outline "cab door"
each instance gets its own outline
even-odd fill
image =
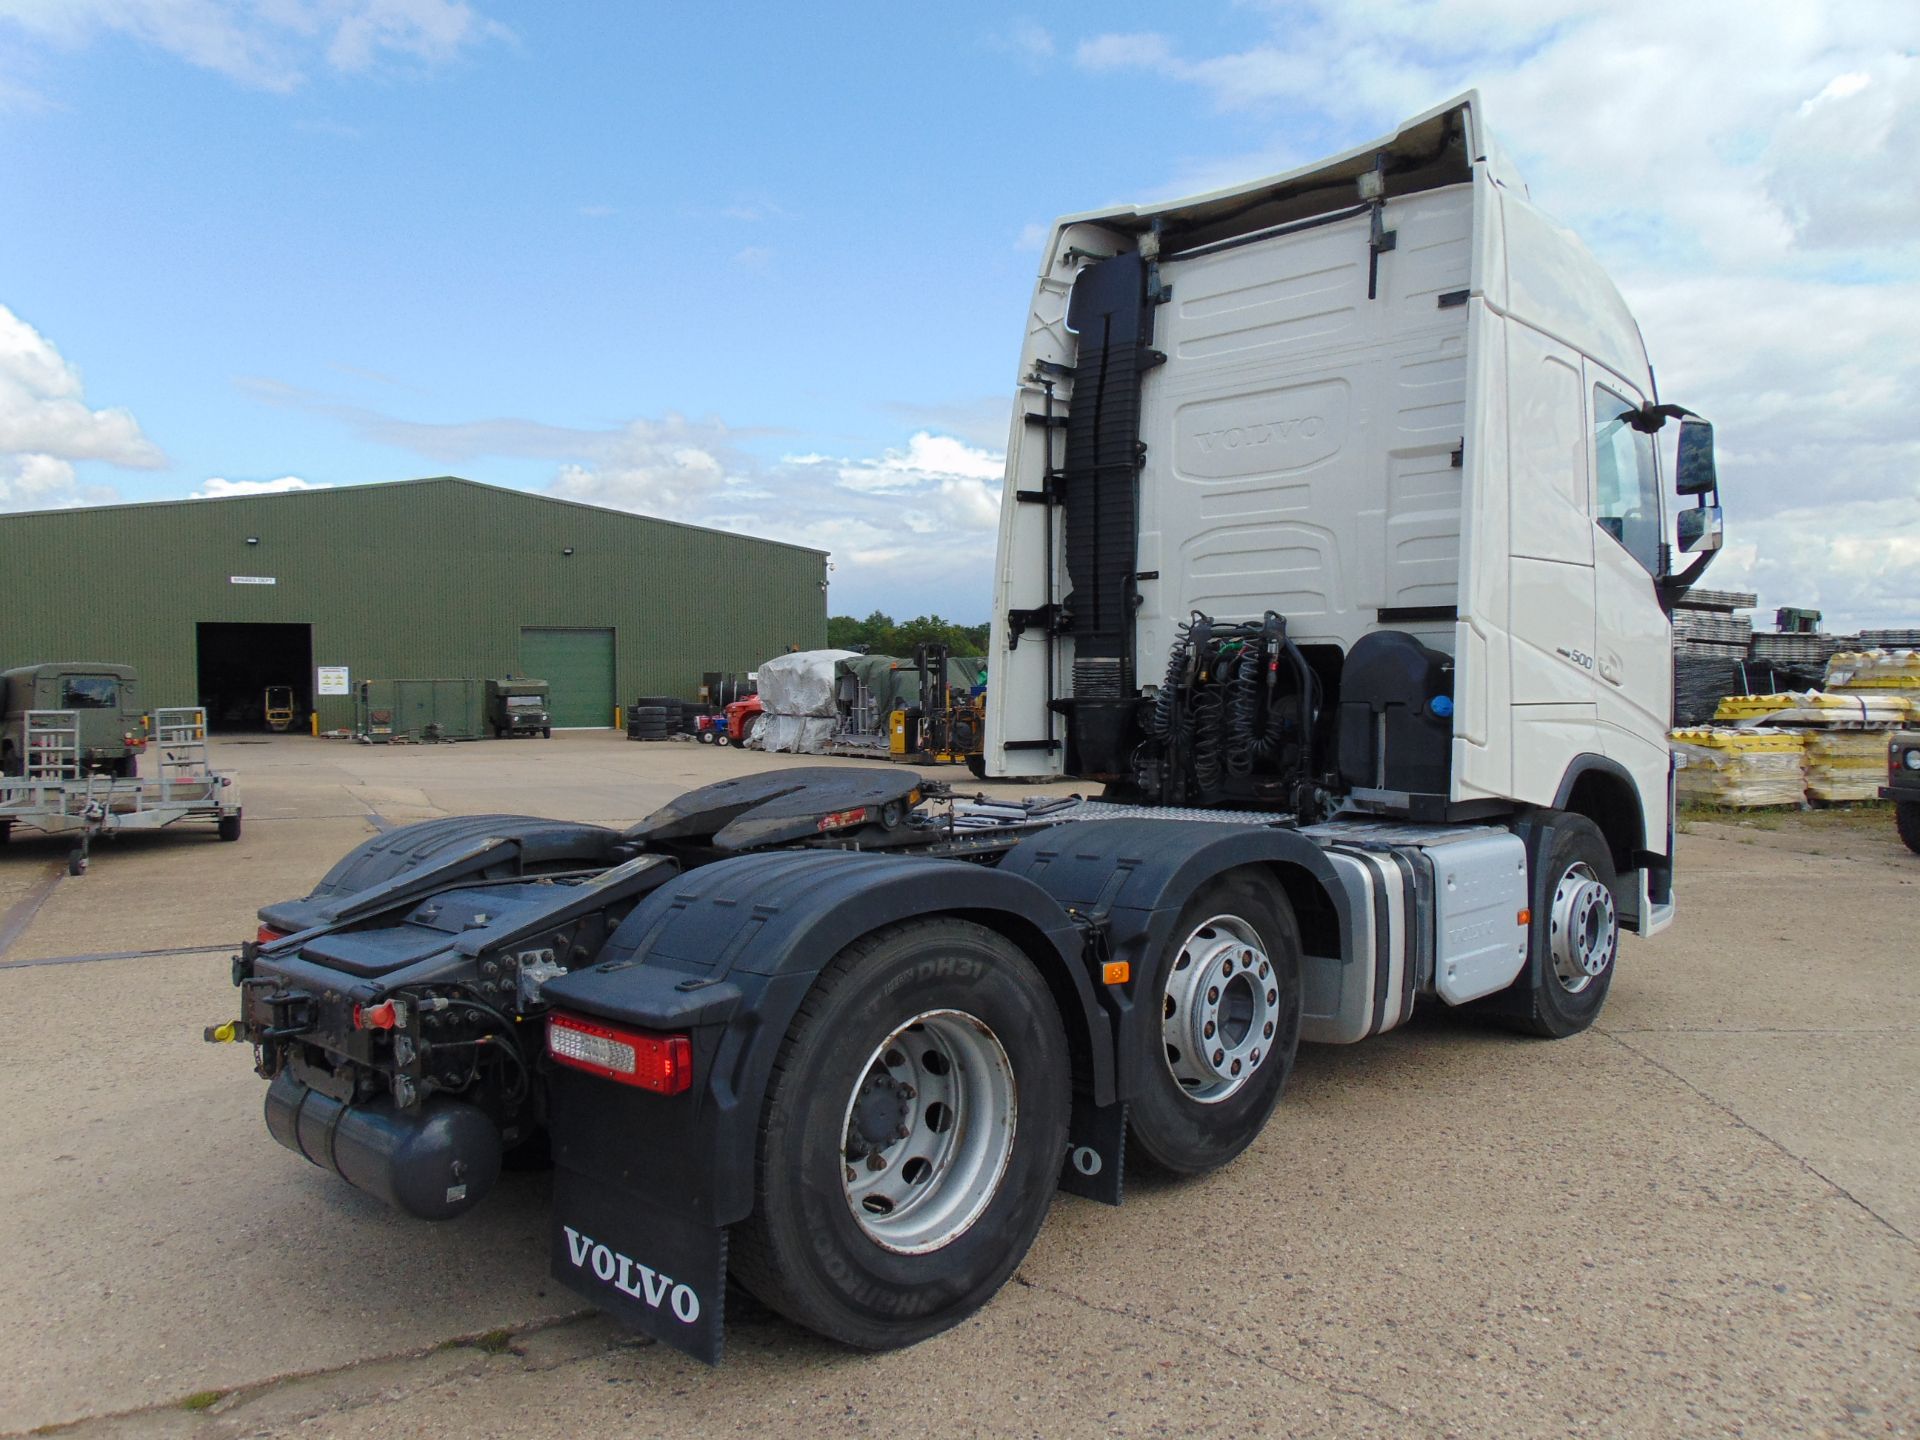
[[[1594,514],[1595,640],[1595,693],[1603,745],[1636,780],[1644,800],[1657,803],[1650,816],[1663,811],[1668,761],[1666,738],[1672,715],[1671,623],[1659,597],[1658,580],[1665,557],[1666,522],[1653,437],[1629,424],[1626,417],[1642,404],[1635,392],[1607,370],[1587,362]],[[1665,837],[1648,836],[1656,849]]]

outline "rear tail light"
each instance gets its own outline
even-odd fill
[[[285,934],[265,925],[260,925],[257,931],[256,944],[267,945],[285,938]]]
[[[683,1093],[692,1087],[691,1041],[685,1034],[667,1034],[626,1029],[570,1015],[551,1014],[548,1023],[548,1052],[555,1061],[614,1081],[668,1095]]]

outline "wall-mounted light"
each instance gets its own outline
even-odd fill
[[[255,546],[259,544],[260,540],[258,536],[247,536],[244,542],[249,546]]]
[[[574,547],[568,546],[562,549],[561,554],[565,557],[571,557],[575,552]]]

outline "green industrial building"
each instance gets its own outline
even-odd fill
[[[204,704],[214,730],[261,729],[265,687],[289,685],[302,726],[310,712],[324,730],[353,724],[352,687],[367,679],[528,675],[549,680],[556,727],[611,727],[617,707],[644,693],[694,697],[704,672],[750,670],[772,655],[826,643],[825,552],[447,477],[247,496],[0,515],[0,667],[85,658],[133,664],[152,706]]]

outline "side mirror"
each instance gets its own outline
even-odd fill
[[[1678,517],[1678,535],[1679,547],[1682,552],[1705,554],[1720,551],[1723,543],[1723,520],[1721,506],[1711,505],[1681,511]]]
[[[1693,417],[1682,419],[1678,435],[1675,472],[1676,493],[1682,496],[1703,495],[1717,490],[1712,423]]]

